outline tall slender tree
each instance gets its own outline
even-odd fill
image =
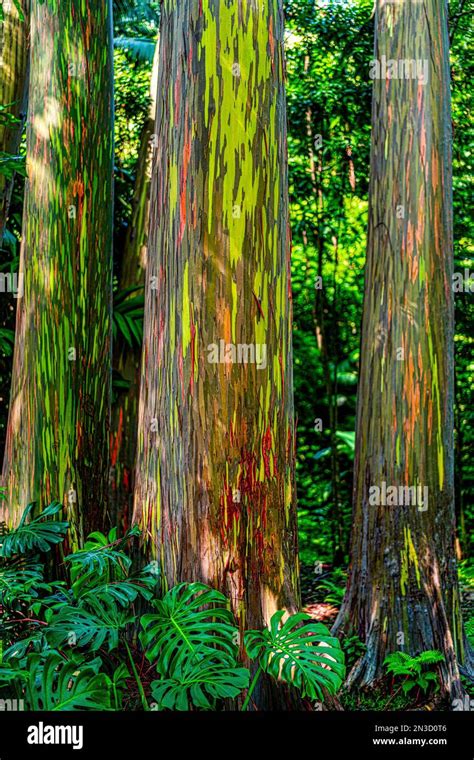
[[[384,657],[397,649],[412,654],[429,649],[440,649],[446,658],[440,669],[444,691],[456,696],[462,692],[459,667],[472,665],[462,625],[454,546],[453,344],[454,340],[452,277],[453,264],[450,87],[447,3],[434,0],[388,3],[378,0],[375,12],[375,55],[370,74],[374,76],[368,242],[357,421],[352,550],[348,589],[335,628],[355,631],[368,647],[349,679],[352,684],[368,685],[382,674]]]
[[[140,384],[141,355],[140,347],[132,347],[117,341],[114,347],[114,367],[129,384],[129,388],[118,396],[112,410],[111,453],[111,461],[113,476],[113,522],[127,528],[132,516],[138,416],[138,404]],[[153,136],[154,132],[158,67],[158,53],[159,47],[157,42],[153,61],[150,88],[150,107],[148,116],[143,127],[137,164],[135,185],[132,203],[132,215],[127,232],[123,254],[120,277],[120,289],[143,288],[145,280],[145,272],[147,255],[151,173],[154,140]],[[138,291],[132,291],[129,297],[134,298]]]
[[[27,502],[37,501],[40,506],[55,498],[68,505],[72,545],[82,544],[85,532],[102,524],[108,488],[108,422],[110,369],[112,197],[113,150],[113,102],[111,8],[104,0],[31,0],[31,61],[27,139],[27,175],[20,271],[24,293],[18,304],[11,400],[3,474],[8,499],[3,510],[7,521],[14,521]]]
[[[28,73],[28,60],[29,0],[7,0],[3,5],[3,18],[0,23],[0,105],[4,110],[0,115],[0,156],[17,155],[26,113]],[[0,165],[0,246],[2,242],[9,207],[13,183],[11,169],[5,173]]]
[[[230,4],[215,0],[192,0],[182,3],[165,0],[162,6],[156,128],[146,294],[142,382],[139,413],[138,452],[134,520],[142,526],[150,552],[161,562],[166,584],[199,579],[227,593],[242,625],[261,626],[277,608],[295,609],[298,604],[292,379],[291,313],[282,4],[279,0],[243,0]]]

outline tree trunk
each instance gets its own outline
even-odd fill
[[[112,409],[111,456],[113,495],[112,523],[119,525],[124,531],[128,528],[132,517],[138,416],[138,406],[140,383],[141,351],[119,343],[114,349],[114,367],[130,385],[127,391],[120,394]],[[157,42],[153,63],[150,91],[151,101],[149,115],[143,127],[139,154],[137,163],[135,187],[132,205],[132,216],[125,241],[120,278],[120,288],[124,289],[136,286],[144,286],[147,254],[151,172],[153,149],[153,134],[155,119],[159,45]]]
[[[143,528],[152,555],[160,560],[168,586],[183,580],[205,582],[226,592],[242,627],[260,627],[280,608],[295,610],[299,602],[294,471],[294,432],[292,383],[291,308],[282,6],[280,1],[242,0],[229,6],[219,0],[196,0],[179,4],[166,0],[162,7],[157,114],[157,148],[153,170],[142,377],[134,519]]]
[[[113,135],[112,30],[110,5],[99,0],[33,0],[31,14],[31,64],[27,142],[28,181],[26,186],[20,273],[24,278],[24,294],[18,304],[11,400],[3,475],[7,490],[7,505],[3,512],[8,521],[15,522],[27,502],[38,501],[40,508],[55,498],[66,503],[71,524],[70,545],[80,546],[87,531],[102,527],[107,496],[110,374],[111,278]]]
[[[385,655],[398,649],[413,654],[430,649],[440,649],[447,659],[440,669],[443,690],[453,696],[462,693],[458,666],[469,659],[462,627],[454,545],[453,324],[452,181],[449,58],[446,3],[413,1],[393,4],[377,2],[375,20],[375,60],[402,62],[406,59],[422,60],[426,78],[374,78],[373,96],[371,172],[368,243],[358,402],[351,565],[347,593],[334,630],[354,631],[367,644],[367,653],[349,676],[350,684],[368,685],[382,675]],[[399,491],[399,487],[420,487],[416,494]]]
[[[3,4],[4,19],[0,29],[0,105],[8,108],[0,116],[0,154],[17,155],[19,148],[26,112],[27,99],[28,67],[29,0],[21,0],[20,5],[23,18],[13,0],[8,0]],[[13,185],[13,178],[0,174],[0,248],[2,243],[5,225],[7,219]],[[6,115],[13,118],[11,124],[6,123]]]

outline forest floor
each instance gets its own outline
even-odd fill
[[[328,565],[323,568],[325,572],[321,574],[316,574],[313,565],[302,565],[300,577],[301,579],[301,590],[303,610],[309,614],[313,619],[326,625],[331,626],[337,615],[339,608],[339,603],[342,602],[345,584],[344,574],[340,570],[342,583],[336,584],[332,578],[332,568]],[[340,591],[328,589],[324,584],[329,582],[332,585],[336,586]],[[331,578],[328,582],[328,577]]]

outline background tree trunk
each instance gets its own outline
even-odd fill
[[[375,20],[375,60],[420,60],[427,68],[427,80],[385,78],[374,79],[368,246],[358,401],[351,566],[347,594],[334,629],[353,630],[367,644],[367,653],[352,672],[349,682],[365,686],[381,676],[384,657],[397,649],[413,654],[430,649],[440,649],[447,659],[441,670],[443,689],[452,695],[461,694],[458,665],[468,660],[461,619],[454,544],[455,523],[454,519],[453,360],[454,334],[452,279],[453,262],[450,88],[447,3],[410,1],[392,4],[377,2]],[[428,505],[370,505],[370,487],[388,485],[428,487]]]
[[[24,295],[18,306],[11,400],[3,475],[7,490],[7,506],[3,509],[7,521],[15,521],[27,502],[36,501],[42,506],[55,498],[68,505],[72,546],[80,545],[87,531],[102,527],[107,496],[110,372],[112,195],[113,149],[113,104],[111,7],[100,0],[31,0],[31,64],[29,98],[27,181],[26,187],[20,272],[24,277]]]
[[[266,3],[244,0],[230,6],[217,0],[204,0],[178,4],[165,0],[162,7],[156,129],[158,146],[153,169],[143,364],[140,407],[134,520],[142,526],[149,549],[162,564],[166,582],[170,587],[181,580],[206,582],[228,594],[242,627],[262,626],[278,608],[296,609],[299,600],[294,472],[294,433],[292,384],[291,313],[282,5],[276,0]],[[266,345],[266,368],[249,362],[211,363],[210,346],[221,343]]]
[[[0,27],[0,105],[4,107],[8,106],[7,110],[0,115],[0,154],[10,154],[15,156],[18,152],[27,108],[28,62],[29,12],[30,0],[21,0],[20,5],[23,17],[22,19],[17,7],[12,0],[8,0],[3,6],[4,20]],[[0,247],[2,243],[5,225],[7,219],[13,183],[13,179],[0,173]],[[16,121],[9,125],[6,121],[6,115],[13,117]]]
[[[119,525],[126,531],[132,518],[138,415],[138,407],[140,383],[141,353],[139,349],[132,349],[126,345],[117,342],[114,352],[114,367],[130,385],[129,389],[119,395],[112,409],[111,456],[113,495],[112,523]],[[143,128],[137,165],[135,187],[132,205],[132,216],[125,241],[120,278],[120,290],[137,286],[144,286],[147,254],[151,172],[153,151],[153,134],[155,121],[159,43],[157,43],[153,63],[150,90],[151,103],[149,115]]]

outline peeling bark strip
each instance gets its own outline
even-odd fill
[[[359,388],[351,571],[347,595],[335,628],[354,629],[368,646],[367,654],[351,677],[354,683],[367,684],[380,676],[385,655],[397,649],[411,653],[438,648],[448,657],[441,674],[445,691],[460,692],[458,665],[468,659],[462,626],[454,549],[453,400],[452,188],[449,59],[446,2],[414,2],[377,6],[375,22],[375,58],[429,60],[430,71],[427,85],[415,80],[375,79],[373,92],[371,178],[367,261]],[[384,484],[397,487],[427,487],[430,505],[424,510],[412,505],[370,506],[370,488]]]
[[[5,517],[14,522],[24,506],[34,499],[42,505],[56,498],[68,504],[72,546],[80,545],[89,528],[100,528],[107,494],[108,424],[110,369],[113,113],[111,9],[109,3],[98,0],[33,0],[31,12],[31,65],[28,130],[28,179],[26,189],[20,271],[24,273],[24,298],[19,299],[10,409],[3,476],[9,493]]]
[[[4,153],[16,155],[19,148],[24,121],[26,115],[27,91],[29,12],[30,0],[21,0],[20,5],[24,18],[21,19],[17,6],[10,0],[9,4],[4,2],[4,20],[0,27],[0,105],[4,107],[9,106],[7,113],[21,122],[7,126],[0,118],[0,153]],[[10,203],[13,182],[0,173],[0,247],[2,241]]]
[[[242,625],[261,626],[277,608],[295,609],[298,602],[292,377],[291,310],[282,8],[280,0],[237,0],[229,4],[220,0],[164,1],[162,11],[157,109],[157,145],[152,178],[149,262],[146,290],[145,337],[139,418],[138,451],[134,520],[144,529],[149,550],[162,564],[166,581],[170,586],[184,579],[205,581],[228,594]],[[228,343],[267,346],[267,367],[264,371],[252,363],[208,362],[209,344]]]

